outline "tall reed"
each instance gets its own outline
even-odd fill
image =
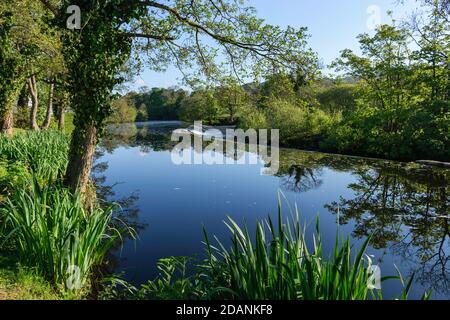
[[[66,189],[56,186],[41,186],[35,181],[30,186],[14,193],[6,202],[0,210],[0,221],[3,221],[3,227],[6,232],[6,241],[13,241],[21,261],[29,266],[35,267],[37,271],[53,284],[63,289],[86,289],[89,284],[90,277],[95,267],[100,265],[109,251],[121,236],[119,229],[111,227],[112,215],[112,209],[104,210],[97,208],[88,212],[82,204],[79,194],[73,195]]]
[[[373,289],[372,260],[364,254],[370,241],[369,237],[358,250],[354,250],[347,239],[341,243],[337,235],[332,257],[324,256],[320,231],[319,220],[316,225],[316,233],[313,237],[313,245],[310,249],[305,238],[305,231],[300,221],[297,207],[290,221],[283,221],[281,206],[279,204],[277,227],[270,217],[265,221],[257,223],[255,236],[253,241],[246,226],[241,228],[237,223],[230,218],[225,222],[232,235],[232,244],[228,250],[216,237],[217,246],[212,245],[206,232],[204,232],[207,251],[207,261],[203,265],[206,277],[212,285],[212,291],[216,297],[227,297],[235,299],[256,300],[272,299],[279,300],[351,300],[382,299],[381,291]],[[406,299],[412,282],[411,278],[400,298]],[[385,280],[398,277],[387,277],[379,280]]]
[[[32,132],[28,131],[23,133],[17,134],[11,137],[0,134],[0,157],[5,161],[17,164],[21,164],[27,169],[34,174],[37,179],[43,181],[55,181],[64,171],[67,165],[67,158],[70,140],[68,136],[58,131],[52,130],[40,132]]]

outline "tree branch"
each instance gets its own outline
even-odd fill
[[[56,16],[58,13],[58,9],[51,4],[50,3],[48,0],[40,0],[41,3]]]
[[[140,33],[134,33],[129,32],[121,34],[127,37],[138,38],[142,38],[158,40],[165,41],[172,41],[177,39],[175,37],[167,36],[154,35],[150,34]]]

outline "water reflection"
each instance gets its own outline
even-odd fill
[[[241,193],[236,204],[240,212],[247,210],[256,196],[266,215],[273,199],[265,199],[267,194],[273,194],[270,184],[273,178],[280,188],[288,193],[300,195],[321,191],[337,180],[346,182],[340,190],[332,189],[331,201],[322,199],[318,196],[311,197],[308,201],[324,208],[327,215],[333,214],[341,225],[349,226],[351,235],[355,239],[363,239],[373,234],[372,248],[383,250],[388,255],[399,257],[405,262],[401,272],[415,273],[417,281],[443,295],[450,297],[450,264],[449,215],[450,197],[449,192],[450,170],[425,168],[415,165],[286,149],[280,150],[279,171],[276,177],[260,177],[259,173],[245,172],[246,179],[252,179],[252,190],[244,186],[239,186],[244,171],[231,172],[213,168],[206,172],[212,176],[209,180],[205,172],[190,166],[180,168],[167,164],[171,157],[158,155],[169,153],[176,144],[169,139],[173,130],[180,127],[179,123],[168,124],[121,125],[109,127],[107,137],[103,139],[95,169],[97,182],[104,187],[102,197],[121,201],[126,209],[124,218],[133,222],[140,228],[144,227],[139,218],[139,211],[144,210],[173,216],[171,221],[186,219],[185,215],[191,215],[194,226],[192,240],[197,242],[195,236],[200,233],[198,227],[216,211],[229,213],[229,208],[216,205],[219,200],[230,206],[228,195]],[[161,176],[157,176],[160,180],[140,180],[127,176],[126,183],[148,190],[154,194],[139,194],[146,198],[153,196],[151,204],[141,204],[137,190],[124,199],[115,195],[114,190],[118,181],[107,183],[108,165],[104,160],[107,154],[112,154],[121,149],[119,163],[124,163],[121,170],[140,171],[138,175],[144,175],[147,170],[167,170],[167,181]],[[180,190],[179,186],[183,181],[192,191],[177,195],[174,200],[155,187],[166,184],[173,190]],[[135,149],[139,149],[139,155],[158,158],[151,168],[134,168],[142,163],[125,157],[135,156]],[[235,189],[202,198],[203,204],[195,202],[199,193],[209,194],[214,190],[225,190],[229,185],[216,185],[216,179],[225,175],[225,182],[233,185]],[[232,155],[223,154],[236,160],[244,156],[248,156],[249,146],[244,146]],[[153,243],[158,249],[159,258],[175,254],[161,244]],[[167,227],[177,234],[177,229],[187,225],[178,224]],[[210,217],[220,225],[223,216]],[[132,264],[142,263],[136,257]],[[173,242],[180,241],[172,234]],[[125,152],[132,149],[134,154]],[[198,154],[202,149],[194,149]]]
[[[450,288],[449,259],[449,207],[450,201],[448,192],[450,175],[449,170],[433,169],[426,170],[416,167],[410,167],[389,163],[380,163],[369,166],[357,166],[352,169],[357,181],[347,186],[355,192],[355,196],[349,199],[343,198],[326,206],[333,214],[339,214],[340,223],[354,222],[353,236],[359,238],[373,234],[372,246],[376,248],[383,248],[390,247],[393,252],[416,265],[415,271],[420,282],[433,284],[435,290],[448,293]]]

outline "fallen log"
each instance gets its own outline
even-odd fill
[[[422,165],[434,166],[437,167],[446,168],[450,168],[450,163],[448,162],[443,162],[428,160],[419,160],[415,162]]]

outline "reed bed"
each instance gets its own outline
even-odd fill
[[[0,210],[0,215],[6,235],[3,242],[12,241],[21,262],[28,266],[35,268],[51,283],[62,289],[67,290],[87,288],[94,269],[102,264],[108,252],[121,237],[121,233],[118,229],[111,227],[113,218],[112,210],[94,209],[87,211],[82,204],[79,193],[74,195],[64,188],[52,186],[40,186],[36,180],[30,187],[18,191],[10,198],[6,202]]]
[[[277,227],[270,218],[257,223],[254,239],[251,237],[247,227],[241,227],[230,218],[225,223],[231,234],[231,247],[227,249],[220,240],[215,237],[217,245],[212,244],[207,233],[204,232],[208,260],[202,265],[205,277],[212,283],[210,294],[234,299],[253,300],[355,300],[382,299],[382,291],[375,289],[372,263],[372,259],[365,253],[370,241],[370,236],[358,250],[352,247],[348,238],[341,242],[337,233],[333,252],[328,256],[324,255],[320,231],[320,224],[317,220],[315,233],[312,237],[313,246],[308,246],[305,237],[306,232],[300,220],[297,207],[289,220],[284,220],[280,204],[278,205]],[[404,286],[404,290],[397,298],[407,299],[413,280],[413,276]],[[400,275],[381,278],[381,282],[391,279],[403,280]],[[430,294],[426,293],[423,298],[428,299]]]
[[[0,156],[2,160],[8,162],[17,166],[20,165],[31,172],[38,180],[48,182],[57,180],[65,170],[68,162],[68,153],[70,140],[68,136],[56,130],[49,130],[40,132],[27,131],[13,136],[0,135]]]

